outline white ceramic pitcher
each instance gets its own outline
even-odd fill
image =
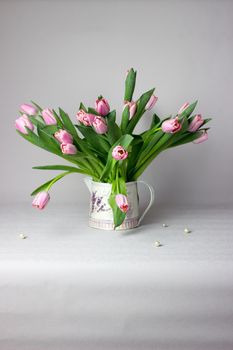
[[[114,230],[113,215],[112,210],[108,202],[109,197],[111,193],[111,189],[112,185],[109,183],[94,182],[91,178],[85,177],[84,181],[88,188],[91,194],[90,201],[89,222],[89,226],[100,229],[109,230]],[[144,181],[126,182],[127,197],[129,205],[129,209],[127,213],[124,222],[116,229],[130,229],[139,226],[142,220],[148,211],[151,207],[154,201],[154,191],[153,187]],[[150,197],[149,204],[141,215],[139,215],[139,203],[138,186],[139,182],[149,188]]]

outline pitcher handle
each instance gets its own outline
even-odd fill
[[[139,225],[151,207],[153,205],[155,196],[154,195],[154,189],[151,185],[146,182],[142,180],[138,180],[137,183],[139,183],[143,184],[147,187],[148,187],[150,194],[150,200],[148,205],[145,209],[143,213],[141,215],[139,219],[138,224]]]

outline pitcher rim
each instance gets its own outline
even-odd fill
[[[90,179],[92,183],[96,184],[100,186],[106,186],[106,185],[110,186],[113,184],[106,182],[99,182],[93,181],[91,177],[84,177]],[[138,182],[136,181],[138,180],[134,181],[126,182],[126,185],[132,185]]]

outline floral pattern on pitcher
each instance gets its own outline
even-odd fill
[[[91,212],[104,212],[109,211],[111,210],[110,206],[106,203],[104,198],[103,196],[99,196],[97,195],[97,191],[93,191],[91,197]]]

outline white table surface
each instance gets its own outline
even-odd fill
[[[127,231],[104,231],[88,228],[87,223],[87,209],[69,205],[59,206],[51,202],[45,211],[39,212],[27,205],[9,205],[0,207],[0,350],[69,350],[73,349],[90,350],[141,349],[176,350],[233,350],[233,207],[223,207],[175,208],[155,206],[140,228]],[[186,226],[193,231],[189,235],[183,232]],[[157,248],[153,245],[158,239],[163,245]],[[19,233],[25,234],[28,239],[19,239]],[[168,224],[166,228],[161,227],[163,223]]]

